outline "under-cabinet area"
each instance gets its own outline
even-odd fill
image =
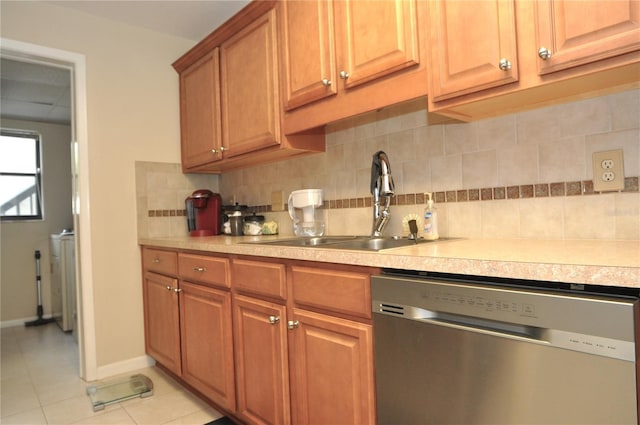
[[[142,252],[146,352],[164,369],[170,372],[214,405],[239,421],[252,424],[319,423],[375,424],[375,396],[373,372],[373,340],[370,283],[370,276],[379,273],[377,268],[167,249],[144,246]]]

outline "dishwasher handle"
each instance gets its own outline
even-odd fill
[[[489,319],[429,310],[413,306],[402,305],[382,302],[374,300],[374,313],[382,315],[411,320],[433,325],[445,327],[519,341],[550,346],[633,362],[636,357],[636,350],[634,341],[628,341],[566,331],[499,321]]]

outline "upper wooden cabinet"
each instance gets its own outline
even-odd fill
[[[458,1],[449,1],[433,0],[430,4],[430,20],[429,24],[431,45],[430,53],[433,66],[430,71],[432,83],[430,94],[434,102],[468,93],[517,81],[518,71],[514,0]]]
[[[324,133],[322,129],[289,136],[283,134],[279,74],[279,51],[277,43],[276,1],[257,1],[250,4],[180,58],[173,65],[180,75],[181,135],[183,171],[216,173],[231,169],[266,163],[305,153],[324,151]]]
[[[538,61],[540,74],[545,74],[601,60],[640,49],[640,2],[636,0],[597,1],[553,0],[535,1],[536,40],[539,47],[538,54],[541,60]]]
[[[219,50],[216,48],[210,53],[203,57],[180,74],[180,96],[182,165],[187,169],[199,166],[214,161],[222,159],[221,150],[222,143],[221,126],[220,99]]]
[[[220,47],[221,63],[223,141],[222,145],[226,156],[233,157],[280,143],[280,110],[278,81],[275,10],[270,10],[224,42]]]
[[[348,0],[340,1],[314,0],[310,1],[285,1],[280,3],[280,44],[282,48],[282,73],[284,108],[289,111],[285,116],[283,131],[287,134],[299,132],[354,115],[427,95],[426,44],[426,6],[417,0],[398,0],[380,1]]]
[[[457,0],[429,0],[430,32],[430,84],[428,106],[430,111],[467,121],[515,112],[565,101],[570,101],[640,86],[640,2],[636,0],[603,1],[599,0],[535,0],[495,0],[479,2],[468,2]]]

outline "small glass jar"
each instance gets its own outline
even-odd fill
[[[244,235],[261,235],[263,226],[266,218],[262,215],[256,215],[254,212],[253,215],[248,216],[244,217],[244,228],[243,226]]]

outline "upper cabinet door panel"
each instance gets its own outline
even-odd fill
[[[281,41],[283,48],[283,72],[285,109],[291,109],[336,94],[335,47],[334,31],[333,2],[327,0],[286,1],[280,3],[282,20],[281,31]]]
[[[219,65],[218,48],[191,66],[180,75],[181,106],[182,156],[182,162],[185,168],[197,166],[221,158],[217,148],[221,143],[219,72]]]
[[[538,64],[539,74],[545,74],[612,57],[640,49],[640,0],[618,0],[614,1],[590,0],[586,1],[566,0],[540,0],[535,3],[535,14],[538,48],[549,50],[550,57],[544,58],[544,53],[540,53]]]
[[[502,85],[518,80],[518,72],[516,34],[514,4],[513,0],[486,0],[482,1],[440,0],[430,0],[430,25],[431,85],[429,95],[437,101]]]
[[[279,144],[279,88],[277,76],[277,58],[275,10],[272,9],[223,43],[220,48],[222,92],[223,153],[224,157],[231,157]]]
[[[335,3],[337,21],[336,26],[339,35],[337,39],[340,44],[340,57],[338,61],[338,70],[347,74],[338,75],[345,81],[345,87],[350,88],[415,65],[419,63],[419,49],[416,4],[416,0],[344,0]]]

